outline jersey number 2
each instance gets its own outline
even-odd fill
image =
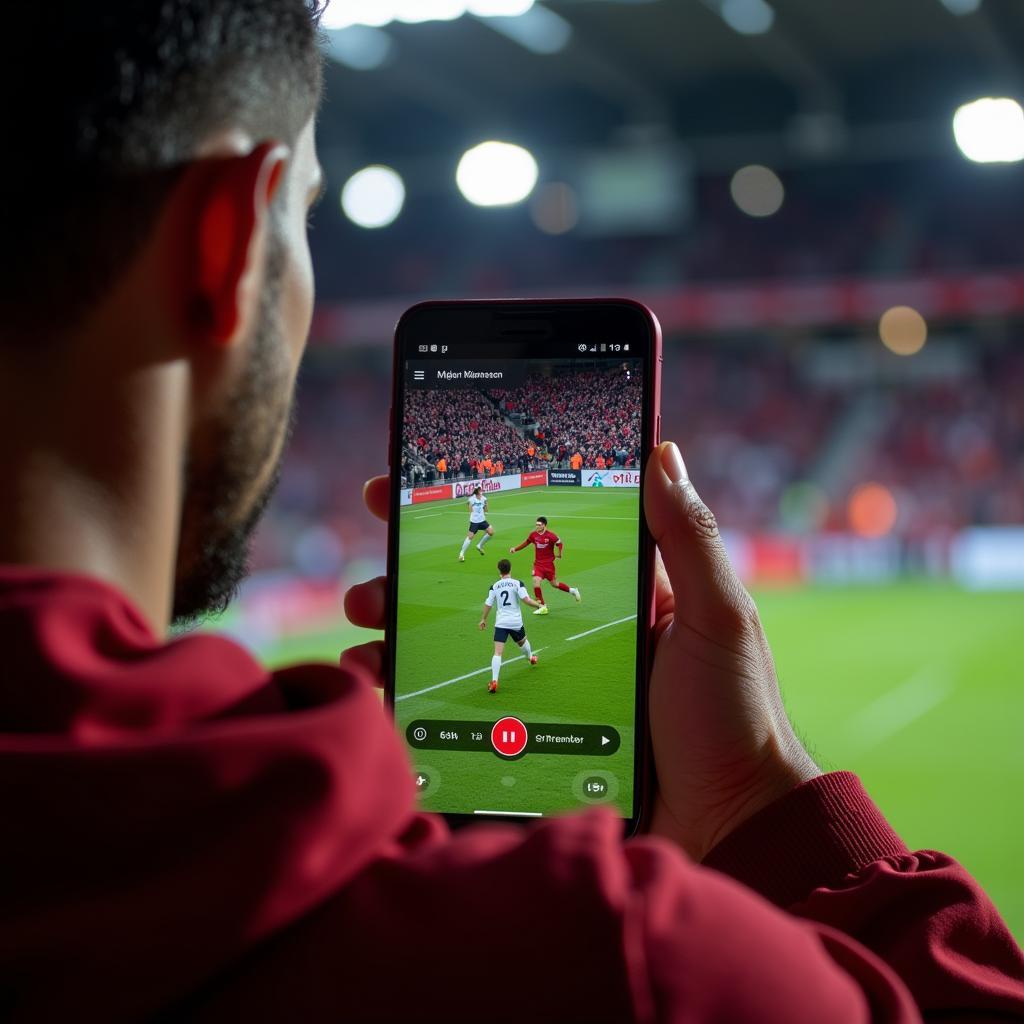
[[[510,596],[508,591],[503,591],[501,595],[503,607],[510,607]]]

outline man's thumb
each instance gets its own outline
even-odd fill
[[[653,452],[648,462],[644,492],[644,507],[648,526],[658,546],[671,583],[678,615],[682,611],[689,621],[699,619],[721,625],[725,619],[737,622],[751,613],[753,602],[740,582],[729,560],[714,516],[701,499],[690,481],[679,448],[673,442],[664,442]]]

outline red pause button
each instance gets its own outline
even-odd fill
[[[497,752],[503,756],[512,757],[518,755],[525,749],[527,742],[527,730],[523,722],[514,717],[505,717],[497,722],[493,727],[491,733],[492,744]]]

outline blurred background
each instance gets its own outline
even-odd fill
[[[386,467],[391,331],[402,309],[421,298],[625,294],[648,302],[665,326],[664,435],[681,443],[693,481],[719,517],[735,562],[758,598],[790,714],[822,767],[855,769],[912,847],[937,847],[958,856],[989,890],[1019,938],[1024,938],[1024,671],[1024,168],[1023,3],[1006,0],[332,0],[324,17],[329,56],[318,144],[329,188],[310,233],[318,279],[318,309],[299,393],[299,417],[280,489],[256,543],[255,572],[223,625],[273,665],[299,657],[328,659],[361,638],[339,611],[345,586],[384,570],[386,530],[361,507],[361,482]]]

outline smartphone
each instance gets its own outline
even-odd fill
[[[654,550],[641,513],[641,494],[646,460],[659,438],[661,335],[656,317],[643,304],[622,299],[431,302],[416,305],[402,316],[396,328],[390,450],[391,486],[386,693],[400,734],[408,746],[421,808],[444,814],[454,826],[487,818],[524,822],[593,805],[608,805],[621,817],[626,835],[636,831],[646,814],[648,739],[646,690],[651,646]]]

